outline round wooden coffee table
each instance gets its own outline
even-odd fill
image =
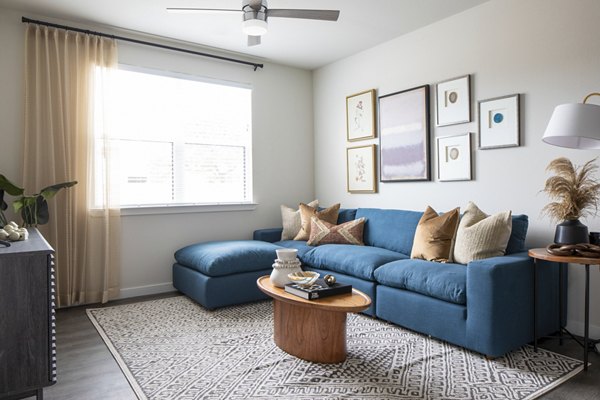
[[[347,355],[346,340],[346,326],[347,312],[359,312],[368,308],[372,302],[369,296],[355,289],[349,294],[333,296],[315,300],[307,300],[284,291],[284,289],[273,286],[270,281],[269,276],[263,276],[256,281],[260,290],[274,299],[274,340],[276,345],[287,353],[308,361],[323,363],[338,363],[344,361]]]

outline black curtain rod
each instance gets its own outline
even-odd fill
[[[22,17],[22,23],[30,23],[71,31],[119,40],[154,47],[191,54],[199,56],[212,58],[225,61],[252,66],[255,72],[259,68],[264,68],[263,64],[254,63],[247,61],[205,53],[185,49],[181,48],[154,43],[120,36],[107,34],[100,32],[93,31],[57,24]]]

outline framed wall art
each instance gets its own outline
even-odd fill
[[[425,85],[379,97],[380,154],[380,178],[381,182],[404,181],[425,181],[430,180],[429,127],[429,85]]]
[[[377,189],[376,183],[375,160],[375,153],[376,155],[375,145],[367,145],[363,146],[347,148],[347,189],[349,193],[376,193]]]
[[[469,122],[471,121],[470,80],[470,74],[466,76],[455,78],[441,82],[436,85],[436,126],[445,126]]]
[[[375,90],[371,89],[363,92],[352,95],[346,97],[347,136],[347,141],[354,141],[368,139],[376,137],[375,115]]]
[[[438,181],[463,181],[472,179],[471,146],[471,133],[462,134],[442,137],[437,137],[437,155],[438,177]]]
[[[515,94],[506,96],[479,101],[478,105],[479,123],[479,149],[489,149],[520,146],[520,98],[519,94]]]

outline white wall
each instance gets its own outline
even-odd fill
[[[552,241],[554,225],[539,212],[549,199],[540,191],[546,178],[545,167],[554,158],[565,156],[578,164],[599,156],[600,152],[563,149],[541,143],[541,137],[556,104],[581,101],[588,92],[600,90],[600,43],[597,39],[597,18],[600,14],[600,3],[596,0],[494,0],[414,32],[314,71],[315,165],[316,195],[324,206],[340,201],[343,207],[373,207],[423,210],[428,205],[442,211],[474,201],[488,214],[508,209],[530,216],[528,245],[540,247]],[[472,123],[436,128],[433,85],[431,89],[431,125],[432,182],[396,183],[379,183],[379,194],[347,194],[346,189],[345,148],[361,144],[378,143],[378,140],[347,143],[345,129],[345,96],[375,87],[379,96],[425,84],[429,84],[472,73]],[[474,180],[467,182],[436,182],[435,137],[465,132],[477,132],[476,101],[515,93],[522,93],[522,147],[473,151]],[[569,272],[569,327],[580,334],[583,330],[583,267],[571,265]],[[600,337],[600,274],[597,268],[592,268],[592,331],[594,336]],[[600,231],[600,218],[589,218],[583,221],[594,231]]]
[[[195,56],[119,42],[119,61],[126,64],[163,69],[218,79],[248,83],[253,86],[253,149],[254,199],[259,206],[253,211],[127,216],[123,216],[123,265],[121,279],[123,297],[171,290],[171,268],[174,251],[185,245],[202,241],[226,239],[249,239],[254,229],[281,226],[279,205],[312,200],[314,192],[312,110],[312,74],[308,71],[267,63],[255,73],[251,67],[215,61]],[[22,84],[24,28],[20,20],[22,14],[0,8],[0,172],[17,181],[21,179],[22,127],[22,111],[23,97]],[[86,25],[87,29],[109,30]],[[54,21],[39,15],[39,19]],[[67,20],[58,22],[72,25]]]

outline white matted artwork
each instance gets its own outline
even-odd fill
[[[456,78],[441,82],[436,85],[436,106],[437,126],[443,126],[471,122],[470,80],[470,74],[462,77]]]
[[[347,134],[347,141],[353,141],[362,140],[371,138],[375,138],[376,133],[375,122],[375,89],[369,90],[352,95],[346,97]]]
[[[488,149],[520,146],[520,129],[519,94],[506,96],[485,100],[479,101],[479,149]]]
[[[347,148],[347,189],[349,193],[375,193],[377,189],[376,184],[375,161],[375,145],[364,146]]]
[[[438,181],[463,181],[472,179],[471,150],[471,133],[465,133],[457,135],[441,137],[437,137],[437,149]]]

